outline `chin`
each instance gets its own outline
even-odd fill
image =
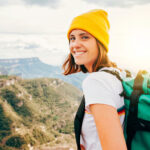
[[[74,62],[78,65],[84,65],[83,61],[76,61]]]

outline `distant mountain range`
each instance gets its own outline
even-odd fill
[[[81,89],[81,85],[82,81],[85,77],[86,75],[82,73],[73,74],[73,75],[64,76],[62,73],[63,71],[60,66],[54,66],[43,63],[40,59],[36,57],[31,57],[33,58],[20,58],[14,59],[0,59],[0,74],[15,75],[20,76],[23,78],[31,79],[32,78],[41,78],[45,77],[56,78],[62,79],[62,80],[67,82]]]

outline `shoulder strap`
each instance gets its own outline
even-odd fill
[[[115,76],[122,82],[123,81],[118,72],[114,70],[115,71],[109,70],[100,70],[106,72],[107,72]]]
[[[127,131],[126,129],[127,135],[127,146],[129,150],[131,150],[132,138],[133,140],[135,133],[136,135],[136,131],[140,129],[140,130],[144,130],[143,128],[147,126],[142,126],[142,128],[138,119],[138,105],[139,99],[141,95],[141,94],[145,93],[143,91],[143,86],[142,88],[143,84],[144,78],[142,77],[143,71],[139,71],[134,81],[133,90],[132,94],[131,94],[130,98],[129,113],[127,119]]]
[[[117,79],[120,80],[121,84],[123,80],[122,79],[120,76],[120,75],[117,71],[113,70],[115,71],[109,70],[100,70],[108,73],[109,73],[115,76],[116,76]],[[124,96],[124,90],[118,95],[123,96]]]
[[[84,95],[81,101],[80,105],[77,111],[74,122],[74,126],[75,134],[76,142],[78,150],[81,150],[80,145],[80,137],[82,125],[84,115],[85,111],[85,100]]]

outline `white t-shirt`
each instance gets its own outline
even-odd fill
[[[119,115],[121,124],[123,124],[125,114],[124,111],[124,98],[119,95],[123,90],[122,84],[121,84],[120,80],[117,79],[116,76],[109,73],[102,71],[98,71],[100,72],[95,72],[91,73],[87,76],[83,82],[82,86],[83,90],[83,93],[85,97],[85,113],[82,126],[80,140],[81,146],[84,147],[85,150],[102,150],[101,146],[96,127],[93,116],[92,115],[90,111],[89,106],[91,104],[106,104],[114,107],[118,110],[119,108]],[[118,69],[110,67],[104,67],[104,68],[100,70],[115,70],[119,72],[119,73],[122,78],[125,77],[125,73],[124,72],[120,72]]]

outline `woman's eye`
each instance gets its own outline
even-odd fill
[[[75,37],[70,37],[70,40],[75,40]]]
[[[88,39],[90,37],[86,36],[83,36],[82,39]]]

